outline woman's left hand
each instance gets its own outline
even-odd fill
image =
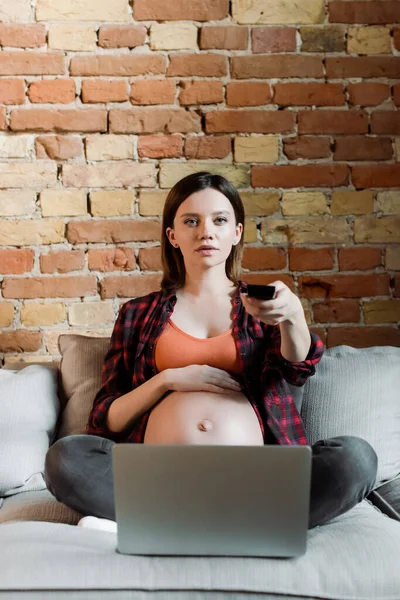
[[[288,286],[281,281],[277,280],[269,284],[275,286],[275,297],[271,300],[263,300],[255,298],[251,298],[246,294],[240,294],[244,307],[249,314],[269,325],[277,325],[287,320],[294,321],[298,318],[304,315],[303,307],[299,298],[292,292]]]

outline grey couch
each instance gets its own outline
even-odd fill
[[[144,600],[262,599],[297,600],[400,600],[400,349],[390,346],[359,349],[344,345],[326,350],[314,376],[301,388],[292,388],[296,404],[302,415],[310,442],[337,435],[356,435],[369,441],[377,453],[379,462],[376,489],[363,501],[343,515],[308,532],[307,553],[295,559],[219,557],[164,557],[124,556],[116,552],[116,534],[76,526],[81,515],[55,499],[46,488],[43,476],[45,452],[57,438],[83,432],[95,392],[99,386],[101,366],[108,344],[108,339],[71,335],[60,337],[61,365],[33,365],[20,370],[21,365],[12,365],[12,370],[0,369],[0,459],[0,596],[5,598],[60,599],[110,598]]]

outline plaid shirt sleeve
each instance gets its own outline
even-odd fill
[[[126,369],[125,362],[124,344],[123,343],[126,326],[126,313],[128,309],[128,303],[125,303],[121,308],[113,329],[110,342],[110,345],[105,357],[102,369],[102,377],[101,386],[94,399],[92,409],[88,419],[86,430],[87,434],[102,436],[115,441],[120,441],[126,437],[126,432],[113,432],[109,430],[106,423],[108,410],[113,401],[117,398],[131,391],[132,387],[132,380]]]
[[[304,361],[296,362],[290,362],[283,357],[280,350],[281,344],[281,336],[279,326],[274,326],[270,335],[270,341],[266,350],[263,368],[263,373],[270,368],[277,369],[285,380],[290,384],[301,387],[306,383],[307,379],[315,373],[315,367],[321,359],[325,348],[323,343],[319,336],[310,331],[311,342],[309,351]]]

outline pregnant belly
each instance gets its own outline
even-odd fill
[[[198,391],[194,392],[172,392],[154,407],[149,416],[143,443],[156,444],[200,444],[233,445],[264,445],[263,438],[259,421],[255,412],[245,395],[239,392],[229,392],[225,394]]]

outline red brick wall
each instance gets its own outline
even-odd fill
[[[204,169],[227,176],[240,191],[247,211],[243,275],[248,282],[267,283],[280,278],[301,298],[310,328],[320,334],[328,347],[346,343],[353,346],[400,345],[400,112],[400,2],[391,0],[344,1],[304,0],[301,4],[283,0],[278,5],[260,0],[133,0],[89,0],[85,3],[71,0],[1,0],[0,13],[0,356],[7,361],[57,358],[57,338],[62,331],[108,336],[122,301],[158,289],[161,278],[160,245],[162,207],[169,189],[185,174]]]

